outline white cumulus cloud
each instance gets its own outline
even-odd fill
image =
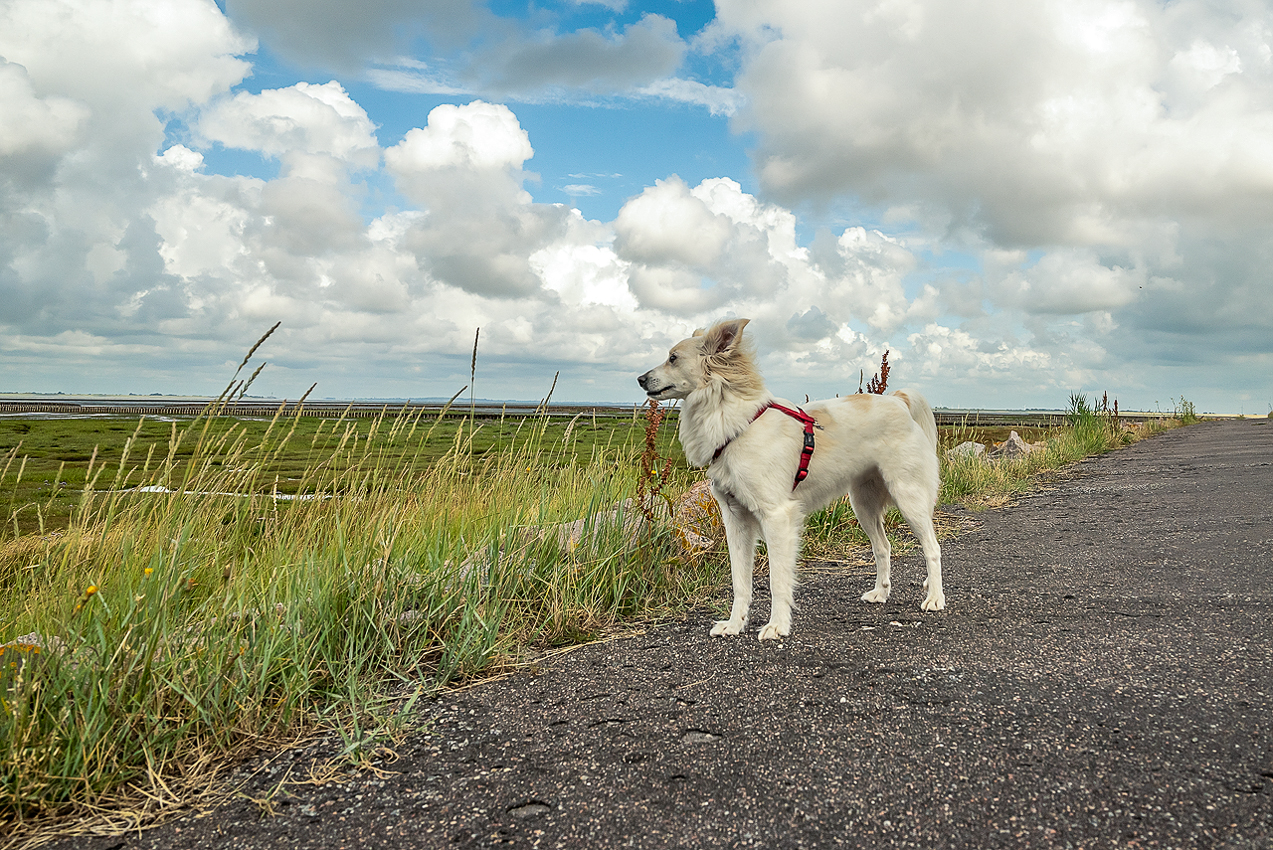
[[[503,105],[476,101],[465,106],[446,104],[431,110],[426,127],[412,129],[386,156],[392,170],[401,177],[455,167],[480,169],[519,169],[533,154],[528,135],[522,128],[509,108]]]
[[[367,167],[373,167],[379,159],[379,146],[374,133],[375,128],[365,112],[335,80],[320,86],[301,82],[287,88],[268,90],[255,94],[244,92],[219,100],[200,114],[197,129],[203,137],[229,147],[257,151],[273,158],[309,154],[321,154]]]

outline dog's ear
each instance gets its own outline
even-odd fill
[[[702,327],[697,329],[692,332],[692,337],[697,337],[701,336],[706,332]]]
[[[749,319],[736,319],[718,323],[706,332],[704,340],[704,349],[709,354],[718,354],[734,347],[740,341],[744,327],[748,324]]]

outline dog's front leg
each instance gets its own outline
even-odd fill
[[[739,635],[747,625],[753,590],[753,571],[756,545],[759,535],[759,524],[755,516],[739,502],[727,493],[718,493],[713,488],[713,494],[721,508],[730,560],[733,591],[733,600],[729,619],[717,621],[711,631],[711,636]]]
[[[765,514],[761,522],[769,560],[771,595],[771,616],[769,622],[759,631],[759,640],[775,640],[790,635],[794,591],[796,584],[796,563],[802,522],[796,504],[792,502]]]

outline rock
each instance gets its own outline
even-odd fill
[[[520,819],[527,819],[536,818],[548,813],[552,810],[551,806],[546,803],[536,800],[532,800],[525,803],[511,807],[507,809],[508,813],[514,817]]]
[[[597,543],[603,535],[619,533],[623,536],[628,546],[635,546],[650,522],[636,500],[629,498],[612,508],[572,522],[517,528],[502,541],[497,550],[488,545],[469,554],[459,567],[459,575],[462,580],[475,572],[485,581],[491,566],[492,556],[520,555],[533,545],[554,539],[564,555],[568,555],[580,547]],[[710,482],[703,480],[675,500],[670,508],[662,499],[653,499],[649,514],[656,524],[667,523],[682,557],[696,558],[712,550],[724,540],[724,529],[718,507],[710,491]]]
[[[1015,459],[1023,457],[1031,453],[1035,448],[1025,441],[1013,430],[1005,441],[996,445],[987,455],[993,459]]]
[[[24,669],[29,662],[38,662],[42,655],[46,656],[51,653],[64,654],[67,648],[65,642],[56,635],[45,636],[36,631],[19,637],[0,646],[0,675],[6,672],[15,674]]]
[[[671,519],[672,529],[683,554],[689,556],[705,554],[724,541],[725,533],[719,507],[711,493],[711,481],[704,480],[695,484],[676,501]]]
[[[968,456],[973,457],[981,457],[986,451],[986,447],[982,444],[971,441],[966,441],[948,450],[945,454],[948,460]]]

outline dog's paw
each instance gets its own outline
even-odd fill
[[[862,601],[870,603],[883,603],[888,601],[890,594],[890,589],[877,587],[872,590],[865,593],[860,597]]]
[[[944,594],[937,594],[935,595],[930,595],[921,603],[921,610],[928,612],[939,611],[945,609],[945,601]]]
[[[731,620],[716,621],[710,633],[711,636],[731,636],[740,634],[745,624],[741,623],[735,623]]]
[[[759,631],[758,639],[762,641],[769,640],[778,640],[789,635],[790,631],[789,627],[787,628],[781,628],[771,621]]]

